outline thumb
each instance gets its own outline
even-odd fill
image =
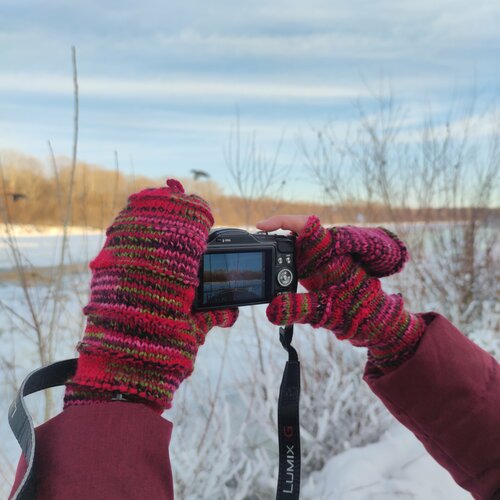
[[[207,332],[215,326],[224,327],[224,328],[233,326],[237,319],[239,314],[239,309],[218,309],[220,310],[203,311],[195,313],[194,318],[195,322],[201,330]]]
[[[317,293],[302,293],[298,294],[289,292],[278,296],[271,301],[266,310],[267,317],[271,323],[278,325],[289,325],[295,323],[314,323],[319,319],[318,308],[319,301]]]

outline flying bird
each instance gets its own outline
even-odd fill
[[[198,180],[200,178],[209,178],[210,176],[208,173],[202,170],[191,169],[191,173],[193,174],[194,180]]]
[[[22,199],[26,199],[27,197],[25,194],[21,193],[6,193],[7,196],[11,196],[14,202],[16,202]]]

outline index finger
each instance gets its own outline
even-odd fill
[[[285,229],[289,230],[294,231],[299,234],[305,227],[310,216],[306,215],[276,215],[267,219],[260,221],[256,223],[256,227],[261,230],[266,231],[272,231],[278,229]]]

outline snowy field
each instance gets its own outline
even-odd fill
[[[175,423],[171,452],[177,498],[272,499],[275,494],[277,470],[276,402],[286,354],[279,344],[277,328],[267,323],[264,306],[241,309],[238,323],[230,330],[213,329],[199,353],[194,374],[179,389],[174,399],[174,408],[163,415]],[[294,341],[301,359],[303,372],[301,410],[303,467],[301,499],[463,499],[472,497],[453,482],[450,475],[433,460],[413,435],[394,420],[369,391],[361,380],[365,352],[338,341],[327,331],[297,326]],[[25,293],[12,276],[13,263],[5,236],[0,242],[0,301],[0,357],[2,364],[0,443],[0,498],[7,498],[19,453],[19,448],[8,426],[7,411],[16,386],[26,374],[40,364],[34,337],[23,322],[31,321]],[[58,295],[57,334],[54,344],[54,358],[58,360],[74,356],[74,346],[82,331],[80,311],[86,300],[89,274],[81,270],[64,276],[62,290]],[[57,234],[20,234],[17,238],[25,265],[50,268],[59,261],[61,236]],[[103,240],[102,233],[88,233],[76,231],[68,238],[68,254],[71,264],[85,264],[97,251]],[[36,280],[28,286],[32,302],[43,328],[53,321],[51,288],[44,280]],[[498,310],[493,307],[485,321],[472,332],[474,338],[497,355],[500,351],[498,335]],[[43,421],[43,396],[35,395],[28,399],[37,424]],[[55,413],[61,409],[62,390],[54,390]],[[389,286],[402,285],[396,279]]]

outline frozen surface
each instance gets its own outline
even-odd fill
[[[60,259],[61,252],[62,234],[53,232],[48,235],[41,235],[37,233],[28,234],[22,233],[16,239],[19,251],[22,255],[22,261],[25,266],[38,266],[45,267],[57,265]],[[85,263],[97,253],[103,242],[103,232],[93,232],[87,233],[79,231],[70,233],[67,238],[67,253],[65,261],[71,263]],[[15,262],[13,258],[11,246],[8,237],[4,234],[0,234],[0,271],[8,270],[14,267]]]

